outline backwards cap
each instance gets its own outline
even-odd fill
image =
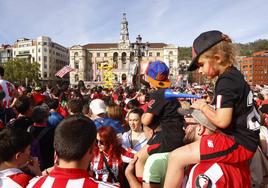
[[[192,57],[193,59],[188,68],[188,71],[193,71],[197,69],[198,68],[197,63],[200,56],[202,54],[210,48],[215,45],[224,40],[224,36],[222,32],[215,30],[211,30],[213,31],[209,31],[202,33],[194,40],[192,48]]]
[[[149,64],[146,71],[146,75],[148,76],[148,81],[153,85],[156,87],[161,88],[169,88],[171,84],[168,78],[169,74],[169,69],[165,63],[161,61],[150,62]]]
[[[187,109],[180,108],[177,110],[179,114],[184,115],[191,115],[195,120],[196,121],[200,124],[213,131],[214,131],[218,128],[215,125],[210,122],[207,118],[200,110],[194,109],[193,108]]]

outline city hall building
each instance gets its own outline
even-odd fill
[[[102,67],[102,64],[107,63],[112,63],[114,68],[112,70],[114,78],[114,82],[122,83],[122,82],[126,81],[128,76],[131,71],[131,64],[138,63],[141,72],[143,72],[148,62],[158,60],[164,61],[170,69],[170,78],[173,83],[177,80],[178,74],[178,49],[175,45],[162,43],[143,42],[140,36],[137,37],[137,41],[130,41],[129,39],[128,22],[126,18],[126,14],[124,12],[120,26],[120,37],[118,42],[114,43],[91,43],[84,45],[75,45],[70,48],[70,66],[76,70],[70,72],[70,84],[77,84],[79,80],[82,80],[89,83],[99,83],[103,82],[105,71]]]

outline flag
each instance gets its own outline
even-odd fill
[[[55,76],[57,76],[61,78],[66,74],[74,70],[76,70],[68,65],[67,65],[65,66],[56,73]]]

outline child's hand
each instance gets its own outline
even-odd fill
[[[51,167],[46,169],[42,172],[42,175],[49,175],[49,174],[54,168],[54,166]]]
[[[207,105],[206,100],[204,99],[199,99],[195,101],[191,106],[192,108],[200,110],[206,105]]]
[[[40,169],[38,159],[37,157],[33,157],[29,163],[27,165],[28,169],[34,174],[37,176],[41,176],[42,174],[41,170]]]
[[[129,175],[133,175],[134,173],[135,168],[135,164],[138,158],[135,154],[135,156],[134,159],[130,161],[130,162],[127,167],[125,171],[125,175],[128,176]]]

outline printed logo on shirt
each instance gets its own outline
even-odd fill
[[[250,91],[247,97],[247,107],[254,105],[253,104],[253,99],[254,101],[253,96],[253,95],[252,91]]]
[[[217,95],[216,102],[216,109],[221,108],[222,99],[222,95]]]
[[[148,108],[152,108],[152,106],[155,102],[155,100],[150,100],[148,104]]]
[[[207,140],[208,147],[210,148],[214,148],[214,145],[212,140]]]
[[[201,174],[197,176],[195,182],[196,187],[199,188],[212,188],[212,182],[210,178],[206,175],[205,174]]]

